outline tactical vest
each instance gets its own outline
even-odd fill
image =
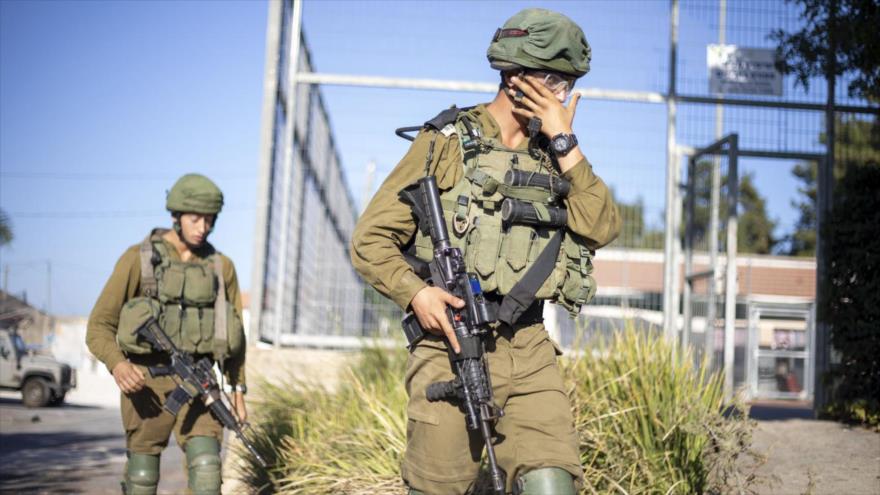
[[[232,304],[228,304],[223,273],[223,261],[219,253],[208,247],[212,254],[205,258],[186,262],[171,259],[161,236],[168,230],[156,229],[139,245],[141,272],[141,295],[126,302],[121,310],[117,334],[117,341],[124,352],[135,354],[148,354],[156,351],[147,342],[137,336],[135,332],[150,316],[154,317],[176,346],[183,351],[196,354],[212,354],[215,360],[222,362],[225,357],[239,353],[244,343],[244,335],[242,323]]]
[[[460,111],[447,112],[446,122],[440,117],[426,124],[447,136],[457,135],[464,166],[463,177],[450,189],[440,194],[452,245],[462,250],[468,272],[476,273],[483,291],[508,295],[534,266],[545,249],[559,250],[545,254],[543,263],[554,263],[552,269],[534,293],[535,299],[552,301],[566,308],[572,317],[578,314],[582,305],[590,301],[595,294],[596,284],[592,276],[592,254],[584,238],[565,228],[508,223],[502,220],[502,204],[507,197],[530,204],[539,218],[548,215],[548,207],[565,207],[560,197],[548,189],[529,186],[512,186],[505,183],[505,176],[510,170],[559,176],[558,168],[546,149],[524,150],[505,147],[498,140],[481,136],[476,118],[471,111]],[[430,237],[419,228],[413,244],[416,257],[429,262],[434,254]]]

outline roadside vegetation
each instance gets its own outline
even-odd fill
[[[585,347],[591,351],[561,361],[574,409],[586,482],[583,493],[669,494],[714,493],[749,493],[756,480],[751,473],[759,460],[749,449],[753,425],[741,403],[724,403],[721,377],[700,372],[689,354],[675,356],[670,344],[645,332],[629,330]],[[398,467],[405,447],[406,420],[405,415],[406,395],[403,385],[406,351],[366,348],[335,392],[293,378],[284,383],[262,383],[261,399],[254,411],[254,436],[259,450],[275,466],[265,471],[244,451],[238,477],[254,493],[325,494],[405,494]]]

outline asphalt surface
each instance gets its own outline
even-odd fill
[[[119,484],[125,461],[125,441],[119,410],[75,405],[32,409],[22,406],[19,400],[4,394],[0,399],[0,493],[60,493],[117,494],[121,492]],[[185,491],[186,479],[183,469],[183,454],[172,439],[162,458],[159,494],[179,494]]]
[[[0,493],[55,493],[120,494],[119,482],[125,461],[125,441],[118,408],[77,405],[32,409],[23,407],[17,394],[2,392],[0,396]],[[775,482],[759,487],[758,494],[765,495],[813,493],[812,494],[880,495],[880,434],[860,428],[850,428],[837,423],[814,420],[807,404],[769,402],[752,405],[751,416],[759,422],[754,435],[754,448],[768,455],[768,460],[759,470],[760,475],[775,478]],[[186,491],[186,478],[183,469],[183,454],[172,439],[163,456],[159,494],[180,494]],[[237,491],[231,478],[224,485],[224,494]]]

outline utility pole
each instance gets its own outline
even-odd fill
[[[827,270],[830,258],[828,250],[828,238],[823,235],[829,220],[833,196],[835,156],[835,134],[836,47],[835,42],[837,1],[833,0],[831,4],[826,32],[829,33],[826,72],[827,95],[826,106],[826,156],[817,165],[817,227],[816,260],[817,265],[816,286],[816,349],[814,353],[816,361],[814,381],[814,414],[818,415],[828,402],[828,391],[823,379],[831,364],[830,334],[831,328],[829,317],[823,307],[823,302],[827,292]]]
[[[709,231],[713,234],[709,238],[710,269],[712,273],[709,280],[703,354],[707,368],[712,371],[715,351],[716,316],[719,273],[719,239],[715,233],[719,232],[721,173],[721,158],[717,155],[713,157],[711,176],[710,221]],[[719,0],[719,45],[726,45],[726,0]],[[723,105],[717,104],[715,110],[715,141],[722,139],[724,128],[723,123],[724,109]]]
[[[665,216],[663,309],[664,317],[664,334],[669,342],[675,342],[677,337],[679,306],[678,284],[679,269],[676,246],[678,236],[676,215],[678,212],[680,171],[679,157],[676,146],[676,74],[679,10],[678,0],[671,0],[670,29],[669,74],[667,101],[667,154]]]
[[[376,169],[376,162],[371,160],[367,165],[366,170],[366,176],[364,182],[364,188],[361,203],[360,211],[362,214],[370,200],[370,196],[372,192]]]
[[[47,259],[46,262],[47,271],[46,274],[47,275],[46,282],[47,286],[46,287],[47,292],[46,313],[51,315],[52,309],[52,273],[51,260]]]

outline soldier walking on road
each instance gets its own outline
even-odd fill
[[[453,108],[428,121],[361,216],[352,239],[351,256],[355,267],[367,282],[402,307],[413,312],[428,335],[412,346],[405,379],[409,395],[406,451],[401,473],[412,494],[460,494],[472,489],[479,472],[483,446],[480,437],[466,430],[465,418],[455,401],[427,401],[427,385],[454,379],[449,360],[461,352],[446,311],[448,305],[462,308],[465,302],[418,277],[403,253],[427,262],[433,258],[430,236],[418,229],[410,206],[397,195],[424,175],[436,176],[452,245],[463,251],[467,272],[473,272],[499,319],[484,342],[495,403],[506,412],[494,425],[494,445],[498,463],[506,474],[506,491],[520,494],[573,495],[583,476],[570,405],[557,364],[559,349],[550,339],[543,325],[543,300],[551,301],[576,314],[595,292],[591,261],[595,250],[613,241],[620,231],[620,216],[608,189],[585,158],[571,127],[580,95],[572,93],[574,82],[589,71],[590,49],[580,27],[558,12],[529,8],[516,14],[496,32],[487,51],[491,66],[501,72],[499,92],[491,102],[466,109]],[[447,345],[453,347],[453,357],[447,356]]]
[[[199,399],[186,404],[175,417],[163,409],[166,397],[177,385],[171,376],[151,377],[147,367],[168,365],[168,355],[157,352],[134,333],[149,317],[155,318],[177,347],[199,359],[207,357],[219,365],[233,390],[232,402],[238,421],[245,422],[245,345],[241,317],[241,297],[233,262],[207,242],[223,205],[223,192],[209,179],[197,173],[182,176],[167,194],[166,207],[172,216],[173,229],[155,229],[140,243],[128,248],[118,261],[89,318],[86,341],[91,352],[107,366],[121,391],[121,411],[128,456],[122,485],[126,494],[156,494],[159,480],[160,456],[172,433],[185,451],[189,488],[195,494],[219,494],[221,483],[220,445],[223,437],[223,426]]]

